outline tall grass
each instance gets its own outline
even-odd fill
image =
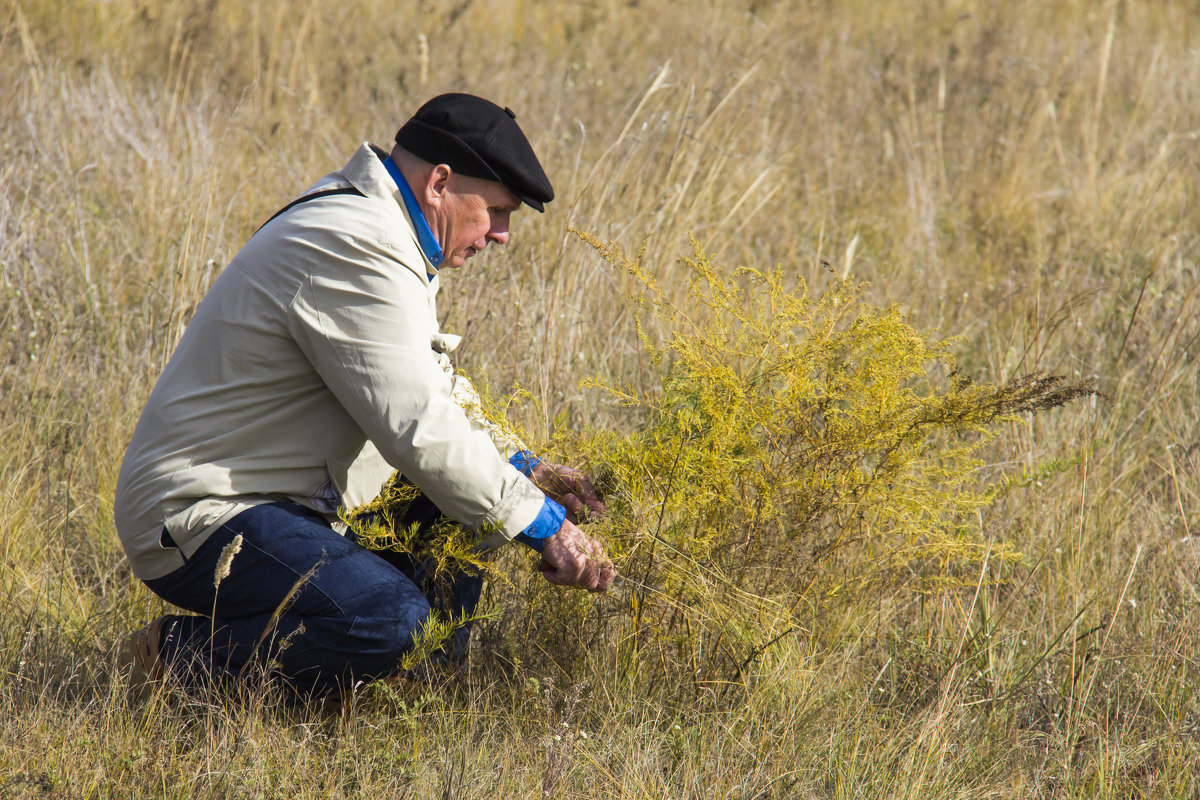
[[[0,796],[309,796],[1185,797],[1197,794],[1197,601],[1200,517],[1198,175],[1200,23],[1189,3],[967,2],[677,4],[643,2],[283,3],[14,0],[0,9],[0,712]],[[537,616],[547,594],[523,552],[507,552],[486,597],[499,618],[479,626],[470,673],[441,686],[371,686],[344,717],[296,714],[267,692],[189,700],[166,691],[145,705],[129,704],[112,666],[111,640],[150,618],[159,605],[128,573],[112,527],[110,500],[121,453],[143,401],[205,288],[254,227],[318,176],[341,165],[361,139],[384,143],[424,97],[446,90],[475,91],[514,108],[553,178],[558,198],[545,215],[517,214],[512,244],[445,280],[444,324],[467,335],[459,364],[499,391],[517,381],[539,400],[511,411],[537,445],[549,445],[560,423],[631,434],[645,421],[581,379],[652,390],[662,379],[637,336],[636,277],[613,268],[569,228],[633,252],[672,296],[685,296],[690,234],[716,264],[781,270],[786,287],[822,292],[841,278],[868,282],[864,302],[901,307],[915,329],[945,338],[962,373],[992,384],[1040,370],[1095,381],[1107,396],[1005,421],[974,475],[1008,490],[972,520],[980,540],[1009,544],[1023,559],[1003,572],[987,559],[964,585],[936,591],[866,591],[763,649],[738,685],[676,683],[655,655],[630,671],[614,619],[636,619],[637,591],[561,596],[563,614]],[[661,343],[669,329],[646,319],[647,341]]]

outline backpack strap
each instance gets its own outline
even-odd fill
[[[273,221],[278,217],[298,205],[309,201],[324,197],[335,195],[357,195],[361,197],[367,196],[353,185],[349,186],[330,189],[320,191],[297,198],[280,209],[258,228],[255,233],[259,231],[268,224]]]

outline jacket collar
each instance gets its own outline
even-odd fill
[[[427,261],[435,267],[439,267],[443,260],[443,251],[435,235],[430,228],[416,197],[399,168],[389,156],[382,161],[384,165],[400,192],[408,216],[414,227],[418,243]]]
[[[420,224],[429,229],[423,217],[415,221],[398,186],[382,161],[389,156],[386,151],[368,142],[364,142],[343,169],[342,173],[346,180],[368,196],[393,199],[403,215],[406,223],[405,227],[422,255],[427,276],[431,281],[437,276],[438,268],[431,260],[418,233]],[[420,214],[418,206],[416,213]]]

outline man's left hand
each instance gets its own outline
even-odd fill
[[[600,499],[590,480],[579,470],[566,466],[540,462],[533,468],[530,478],[548,496],[562,505],[566,510],[568,520],[577,525],[607,513],[607,507]]]
[[[615,568],[598,543],[588,537],[576,526],[565,520],[557,533],[546,539],[539,568],[546,580],[557,585],[578,586],[593,592],[602,592],[607,590],[617,575]]]

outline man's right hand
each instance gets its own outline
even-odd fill
[[[545,541],[539,568],[547,580],[553,584],[577,586],[596,592],[607,590],[615,578],[615,568],[600,545],[588,537],[572,522],[565,520],[559,530]]]

